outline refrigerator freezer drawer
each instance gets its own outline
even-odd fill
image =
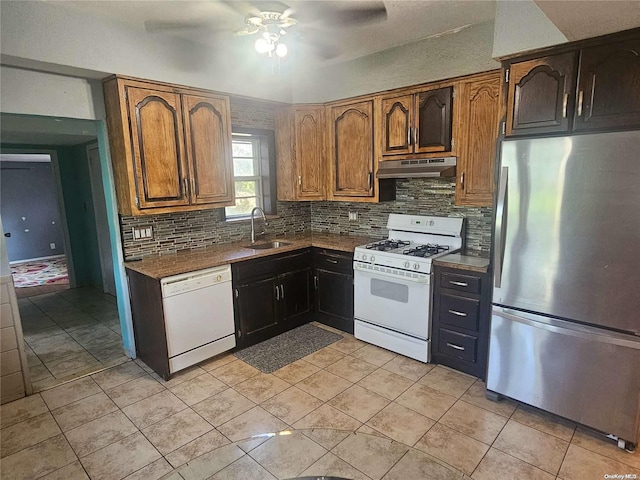
[[[561,321],[535,321],[495,306],[492,315],[487,384],[488,389],[634,443],[638,443],[638,432],[640,411],[640,337],[618,334]]]

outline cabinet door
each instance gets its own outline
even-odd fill
[[[316,310],[321,313],[347,320],[353,320],[353,276],[321,269],[317,269],[315,274],[316,290]]]
[[[578,98],[574,128],[577,131],[616,128],[640,128],[640,38],[612,44],[584,49],[581,54],[578,88]]]
[[[190,204],[187,186],[187,171],[183,153],[182,114],[179,94],[139,88],[129,87],[127,93],[135,171],[136,197],[139,208],[167,207]]]
[[[494,163],[499,126],[500,104],[500,73],[496,73],[461,84],[458,98],[460,110],[460,148],[458,158],[456,194],[456,204],[480,206],[488,206],[492,204],[494,184]]]
[[[441,152],[446,152],[451,151],[452,143],[452,109],[453,87],[447,87],[416,94],[416,129],[414,132],[414,149],[416,153]]]
[[[294,115],[295,141],[295,154],[297,179],[297,196],[301,199],[322,199],[324,195],[324,144],[323,140],[324,130],[324,122],[323,107],[312,107],[308,108],[296,107]]]
[[[509,75],[506,135],[568,132],[570,128],[569,112],[573,109],[576,72],[576,55],[573,51],[564,54],[549,56],[527,61],[510,64]]]
[[[332,107],[330,128],[332,173],[332,192],[334,196],[353,197],[374,197],[373,182],[374,166],[373,133],[373,100],[351,104]]]
[[[302,316],[311,312],[313,305],[311,291],[311,268],[307,268],[299,271],[289,273],[279,276],[278,280],[280,287],[280,317],[286,328],[286,324],[291,325],[302,319]]]
[[[191,179],[191,198],[193,204],[209,204],[232,205],[234,201],[234,191],[229,104],[227,99],[211,97],[184,95],[183,102],[185,113],[185,124],[186,146]]]
[[[382,144],[382,155],[386,156],[412,153],[412,136],[411,129],[413,122],[413,94],[400,97],[382,99],[382,131],[383,135]]]
[[[278,334],[279,327],[277,313],[277,304],[279,296],[279,285],[274,277],[264,280],[253,282],[236,287],[234,304],[237,342],[239,346],[248,346],[259,342]]]

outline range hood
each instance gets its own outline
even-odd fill
[[[427,177],[455,177],[456,171],[457,157],[443,157],[441,158],[434,158],[410,160],[386,161],[379,162],[377,177],[381,179],[388,178],[404,178]]]

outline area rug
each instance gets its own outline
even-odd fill
[[[235,353],[236,357],[265,373],[271,373],[289,364],[342,339],[342,336],[311,324],[306,324],[255,345],[246,348]]]
[[[14,282],[15,288],[35,287],[33,286],[64,284],[69,282],[66,260],[64,256],[50,259],[26,262],[10,266]]]

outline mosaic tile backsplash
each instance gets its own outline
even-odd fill
[[[389,213],[400,213],[420,215],[459,216],[467,219],[465,244],[470,253],[488,254],[490,250],[492,208],[458,207],[454,205],[455,183],[449,179],[403,179],[397,181],[397,197],[396,201],[377,204],[368,204],[344,202],[277,202],[278,218],[269,219],[268,234],[279,235],[301,233],[308,231],[361,235],[383,238],[387,236],[386,224]],[[190,212],[139,217],[121,216],[121,223],[125,258],[143,257],[153,254],[170,254],[180,250],[191,249],[213,244],[248,241],[250,234],[250,221],[225,222],[223,209]],[[132,226],[153,226],[154,238],[133,241]],[[348,211],[358,212],[358,220],[348,221]]]
[[[155,254],[168,254],[187,249],[192,249],[219,243],[244,242],[248,243],[250,239],[250,221],[244,220],[228,222],[224,220],[224,208],[190,212],[154,215],[140,217],[120,216],[125,260]],[[267,233],[277,235],[301,233],[310,230],[311,208],[310,203],[296,202],[278,202],[277,208],[278,218],[268,219]],[[153,230],[153,239],[133,240],[133,226],[151,226]],[[262,220],[256,220],[256,228],[262,228]]]
[[[463,217],[467,219],[465,244],[470,253],[489,254],[491,246],[491,225],[493,211],[491,207],[463,207],[454,205],[455,193],[455,180],[443,178],[414,178],[410,179],[397,179],[396,184],[396,201],[371,204],[340,202],[311,202],[311,230],[321,232],[356,234],[382,238],[387,236],[386,224],[389,213],[397,213],[418,215],[451,216]],[[357,212],[358,220],[349,221],[348,211]]]

